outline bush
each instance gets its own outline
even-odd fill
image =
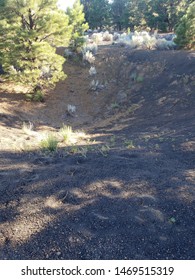
[[[26,94],[26,97],[28,101],[40,102],[44,102],[44,95],[42,91],[40,90],[38,90],[33,93]]]
[[[71,142],[71,138],[73,133],[72,127],[68,126],[66,126],[64,125],[60,130],[60,134],[63,138],[63,140],[66,144],[67,143]]]
[[[30,134],[32,133],[33,129],[34,126],[32,122],[29,121],[28,123],[24,122],[23,121],[22,128],[22,129],[24,133],[29,135]]]
[[[146,49],[155,50],[153,49],[166,50],[174,49],[176,48],[176,44],[172,41],[169,41],[164,38],[160,39],[157,39],[156,36],[152,35],[152,37],[148,32],[144,31],[140,32],[135,31],[134,34],[125,35],[125,34],[120,37],[118,41],[118,43],[122,46],[126,46],[126,45],[133,49],[135,48],[142,49]]]
[[[186,13],[182,18],[177,28],[176,29],[176,33],[177,37],[175,39],[176,44],[178,44],[178,46],[182,48],[186,48],[195,50],[195,2],[189,6],[189,7]]]
[[[101,42],[102,42],[103,38],[102,33],[93,33],[91,37],[91,38],[93,41],[94,42],[97,44]]]
[[[89,71],[89,75],[92,76],[96,75],[97,73],[96,68],[92,66]]]
[[[98,90],[99,85],[99,81],[97,80],[92,80],[90,84],[90,89],[94,91]]]
[[[98,49],[98,47],[96,43],[88,43],[90,44],[86,44],[82,49],[82,53],[84,54],[88,52],[86,51],[88,51],[95,55],[97,53]]]
[[[71,58],[73,55],[73,53],[70,49],[66,48],[64,52],[64,57],[67,58]]]
[[[116,32],[115,32],[113,36],[113,40],[115,41],[119,40],[120,36],[120,34]]]
[[[33,101],[38,102],[43,102],[44,100],[44,96],[42,91],[40,90],[39,90],[35,92],[34,95]]]
[[[72,116],[74,116],[74,115],[76,112],[76,106],[74,105],[68,104],[67,107],[67,113]]]
[[[47,135],[45,139],[41,141],[41,148],[46,151],[53,152],[57,150],[58,142],[57,138],[51,134],[50,134],[48,135]]]
[[[83,60],[89,62],[91,64],[93,64],[95,60],[95,58],[91,52],[89,51],[87,51],[87,52],[83,54]]]
[[[103,34],[103,41],[109,41],[107,42],[111,41],[112,43],[113,39],[113,35],[111,34],[107,31],[106,30]]]
[[[172,50],[176,48],[176,43],[175,45],[174,41],[170,41],[165,39],[165,38],[161,39],[158,39],[156,43],[156,48],[159,50]]]

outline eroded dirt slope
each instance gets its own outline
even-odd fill
[[[97,77],[92,78],[99,81],[101,88],[97,91],[91,91],[89,86],[92,79],[89,75],[89,66],[70,60],[63,66],[69,77],[47,94],[45,103],[39,104],[28,103],[22,95],[13,92],[11,85],[8,93],[2,89],[0,93],[1,110],[0,143],[1,154],[0,159],[1,168],[0,179],[0,259],[194,259],[195,213],[195,169],[195,117],[194,113],[195,97],[194,93],[195,83],[195,54],[191,52],[175,51],[142,51],[114,46],[101,46],[95,60]],[[87,140],[79,142],[68,152],[62,144],[56,153],[47,154],[40,152],[39,142],[41,133],[50,131],[57,133],[63,123],[86,132]],[[22,127],[23,122],[32,121],[35,130],[27,134]],[[67,104],[75,105],[77,109],[75,116],[68,116],[67,111]]]

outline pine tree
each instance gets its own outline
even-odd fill
[[[24,84],[30,88],[32,93],[36,93],[40,89],[56,84],[60,80],[66,78],[62,68],[65,59],[63,57],[56,54],[56,47],[62,45],[68,45],[70,37],[71,31],[69,24],[67,15],[62,11],[57,8],[57,0],[0,0],[0,34],[1,38],[0,45],[0,62],[6,75],[3,76],[9,80]]]
[[[81,5],[80,0],[76,0],[72,8],[68,8],[66,13],[69,17],[69,21],[71,26],[72,26],[72,31],[71,42],[70,47],[74,50],[72,51],[77,51],[84,43],[85,42],[84,37],[84,32],[89,28],[88,23],[85,23],[85,15],[83,11],[85,6]]]
[[[129,0],[113,0],[113,1],[111,5],[112,15],[113,19],[113,23],[117,30],[121,31],[122,29],[130,27],[129,26],[129,16],[130,18],[129,9]]]
[[[109,25],[110,21],[110,5],[108,0],[81,0],[81,2],[84,6],[84,12],[86,17],[86,21],[88,22],[90,28],[94,29],[95,28],[101,28],[101,29],[106,26]]]
[[[194,1],[188,8],[186,13],[182,18],[176,30],[176,34],[177,36],[175,40],[175,41],[180,47],[184,48],[188,48],[194,50],[195,50],[195,3]]]
[[[148,11],[147,22],[150,27],[155,27],[164,32],[172,32],[176,24],[185,13],[192,0],[163,0],[165,1],[157,0],[150,0],[148,4]]]

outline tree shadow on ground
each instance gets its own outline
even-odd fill
[[[195,230],[194,223],[194,177],[191,164],[184,161],[179,157],[174,157],[168,152],[161,150],[150,152],[146,149],[123,150],[114,149],[106,157],[91,151],[86,158],[75,155],[66,157],[52,156],[41,156],[35,153],[29,154],[22,153],[20,154],[2,153],[1,158],[3,162],[3,170],[1,174],[1,211],[0,218],[1,246],[0,255],[1,259],[139,259],[194,259],[193,243]],[[183,160],[189,152],[182,151]]]

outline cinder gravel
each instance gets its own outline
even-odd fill
[[[195,259],[195,169],[195,118],[194,113],[195,97],[192,93],[194,82],[194,58],[190,52],[167,52],[129,51],[125,48],[123,52],[128,61],[142,66],[148,63],[156,63],[155,69],[159,68],[159,74],[154,73],[141,84],[131,96],[127,91],[129,100],[119,108],[108,109],[106,113],[103,108],[102,117],[85,127],[90,135],[108,148],[101,151],[98,145],[94,144],[94,150],[87,152],[86,156],[75,154],[66,155],[63,149],[49,155],[42,154],[38,151],[30,152],[16,152],[1,149],[0,160],[1,167],[0,181],[0,259],[13,259],[17,260],[26,259],[124,259],[177,259],[186,260]],[[123,89],[120,80],[115,93]],[[127,67],[124,81],[127,85],[128,78]],[[5,131],[5,124],[2,123],[2,131]],[[132,111],[133,104],[138,106]],[[106,51],[113,52],[111,47]]]

